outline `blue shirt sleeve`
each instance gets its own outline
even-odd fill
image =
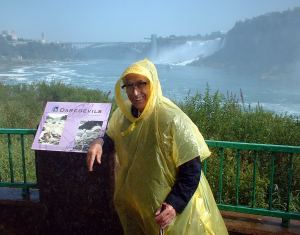
[[[165,200],[165,202],[171,205],[175,209],[176,213],[181,213],[184,209],[192,197],[196,190],[200,181],[201,173],[201,163],[199,156],[179,166],[178,173],[176,177],[175,183],[172,188],[170,192]]]

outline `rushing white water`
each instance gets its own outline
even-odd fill
[[[218,39],[203,41],[187,41],[183,44],[173,47],[162,48],[158,51],[158,55],[157,56],[154,60],[155,63],[161,64],[182,65],[186,65],[196,60],[200,57],[206,57],[214,53],[222,47],[222,39],[220,38],[216,38]]]

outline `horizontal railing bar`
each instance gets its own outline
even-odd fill
[[[231,211],[235,212],[251,214],[267,216],[282,218],[289,219],[293,219],[300,220],[300,213],[289,212],[274,210],[263,209],[257,208],[252,208],[241,206],[230,205],[218,204],[218,208],[221,210]]]
[[[206,143],[211,147],[218,147],[231,148],[243,150],[260,150],[276,152],[296,153],[300,153],[300,146],[277,145],[269,144],[246,143],[242,142],[219,141],[214,140],[206,140]],[[22,129],[4,128],[0,128],[0,134],[34,134],[36,133],[36,129]]]
[[[206,142],[210,148],[211,147],[228,148],[244,150],[255,150],[266,151],[277,152],[296,153],[300,153],[300,146],[277,145],[269,144],[264,144],[248,143],[236,142],[220,141],[210,140],[206,140]]]
[[[4,128],[0,128],[0,134],[22,134],[27,135],[34,134],[36,133],[36,129],[20,129]]]

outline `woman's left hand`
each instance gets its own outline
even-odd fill
[[[155,219],[158,225],[163,229],[164,229],[173,221],[176,216],[176,212],[174,208],[169,204],[165,203],[163,203],[160,208],[159,207],[155,214]]]

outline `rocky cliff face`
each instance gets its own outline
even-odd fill
[[[236,23],[234,27],[226,34],[223,48],[209,57],[198,60],[195,64],[201,64],[245,70],[250,70],[254,72],[263,72],[273,70],[287,69],[291,65],[297,63],[300,59],[300,7],[288,11],[271,13]]]

